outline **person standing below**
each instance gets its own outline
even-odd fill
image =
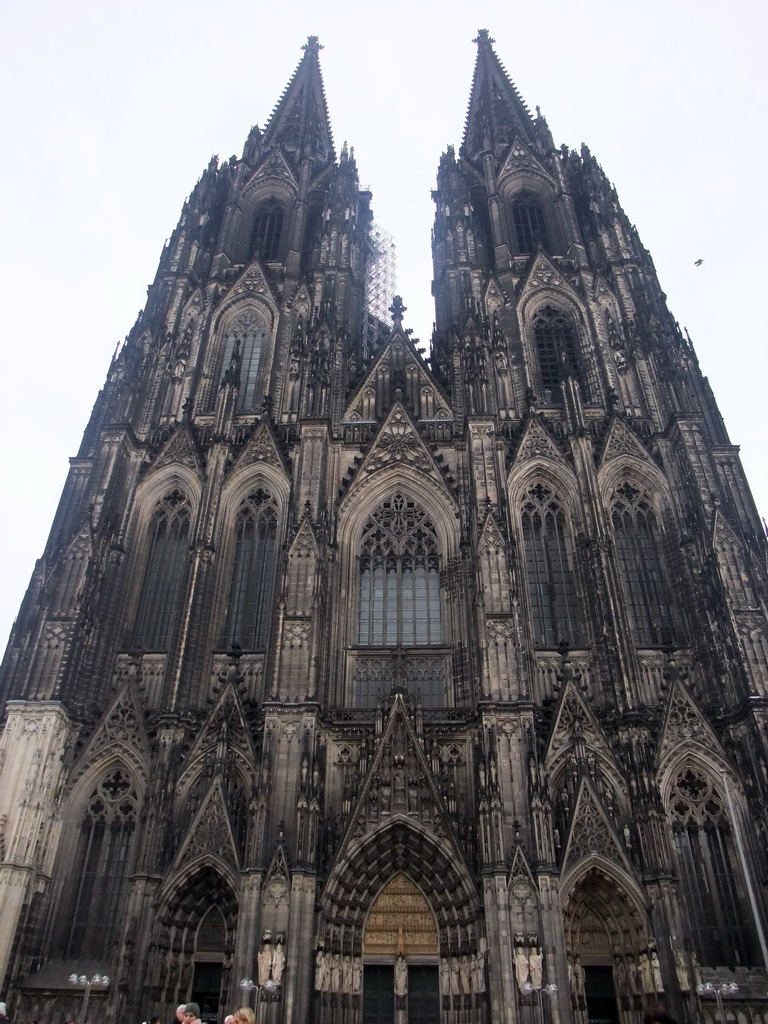
[[[175,1019],[174,1017],[175,1024],[183,1024],[184,1016],[186,1009],[186,1004],[181,1004],[176,1007],[175,1013]]]
[[[200,1008],[198,1003],[191,1002],[186,1004],[183,1017],[183,1024],[203,1024],[200,1020]]]

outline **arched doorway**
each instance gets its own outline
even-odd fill
[[[599,866],[594,865],[583,873],[565,896],[564,917],[572,1008],[576,1024],[588,1024],[599,1021],[605,1024],[638,1024],[642,1018],[644,999],[654,994],[658,980],[658,960],[650,935],[645,912],[638,898],[613,875]]]
[[[439,939],[434,915],[424,895],[415,883],[403,873],[397,873],[382,889],[374,901],[365,925],[363,944],[363,1024],[392,1024],[396,1020],[416,1024],[440,1024]]]
[[[190,1001],[198,1003],[203,1021],[211,1024],[224,1019],[220,1008],[232,998],[231,964],[236,933],[238,906],[236,894],[220,872],[211,864],[202,863],[180,884],[168,892],[159,912],[150,949],[148,968],[150,1012],[164,1012],[169,1007]]]

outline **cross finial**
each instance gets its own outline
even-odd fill
[[[307,37],[307,43],[302,46],[303,51],[310,51],[318,52],[324,48],[319,42],[319,37],[312,35]]]
[[[495,39],[491,38],[487,29],[479,29],[476,38],[471,41],[479,45],[484,43],[489,45],[495,43]]]
[[[393,322],[396,324],[402,324],[403,315],[407,308],[403,305],[402,298],[397,294],[393,299],[392,305],[389,309],[393,316]]]

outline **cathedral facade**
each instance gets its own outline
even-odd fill
[[[240,159],[210,163],[184,207],[138,320],[114,360],[68,477],[49,540],[15,624],[0,675],[0,991],[16,1021],[55,1024],[70,1018],[103,1022],[171,1018],[177,1003],[197,1001],[207,1022],[250,1002],[260,1024],[530,1024],[538,1022],[639,1024],[647,1006],[663,1002],[678,1019],[768,1023],[766,919],[768,641],[765,537],[739,463],[691,345],[669,313],[651,260],[593,155],[556,147],[543,116],[532,116],[481,30],[463,144],[439,159],[433,240],[436,325],[429,360],[414,346],[397,296],[385,324],[370,300],[376,259],[370,193],[360,190],[353,154],[334,150],[314,36],[264,130],[252,129]]]

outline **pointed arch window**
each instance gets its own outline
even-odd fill
[[[238,510],[235,525],[235,552],[227,615],[225,643],[238,645],[246,651],[262,651],[266,649],[272,616],[276,565],[277,513],[275,501],[267,490],[259,488],[249,494]]]
[[[124,909],[123,904],[127,881],[132,865],[138,806],[138,793],[130,775],[124,768],[114,768],[99,781],[90,795],[82,822],[79,846],[71,878],[74,891],[70,912],[66,917],[67,927],[64,956],[70,957],[102,955],[112,947]]]
[[[280,244],[285,214],[284,207],[278,202],[273,199],[257,207],[254,219],[251,236],[250,252],[251,258],[257,258],[266,262],[278,260],[280,255]]]
[[[191,509],[186,495],[181,490],[173,490],[156,506],[151,519],[148,534],[148,556],[139,605],[134,637],[136,645],[149,651],[166,651],[170,643],[172,631],[177,615],[188,562]]]
[[[699,962],[703,965],[737,967],[755,964],[758,958],[756,937],[731,827],[720,792],[702,772],[689,768],[680,772],[671,792],[670,811],[676,856],[690,933]]]
[[[535,196],[524,193],[513,201],[511,209],[515,236],[517,254],[524,255],[536,252],[539,245],[547,248],[547,238],[546,223],[543,206]]]
[[[545,306],[538,310],[533,321],[534,341],[544,402],[558,403],[562,401],[561,385],[566,376],[573,376],[584,387],[577,352],[575,332],[567,315],[560,310],[550,306]]]
[[[239,381],[237,412],[253,411],[259,400],[257,389],[261,357],[267,333],[267,326],[264,318],[255,311],[249,310],[238,315],[227,334],[223,356],[223,368],[222,375],[234,373]]]
[[[629,483],[625,483],[614,495],[611,514],[619,569],[623,580],[634,630],[635,642],[641,647],[659,646],[670,641],[672,632],[669,605],[659,551],[658,531],[655,515],[650,505],[640,492]]]
[[[527,591],[535,646],[542,648],[555,648],[562,641],[567,641],[571,647],[581,642],[572,552],[565,514],[556,496],[540,483],[528,491],[521,513],[521,520]]]
[[[408,647],[438,645],[442,643],[442,626],[440,584],[440,559],[434,527],[423,508],[413,499],[399,492],[381,504],[368,520],[363,532],[359,565],[360,582],[358,616],[358,645],[366,647]]]

